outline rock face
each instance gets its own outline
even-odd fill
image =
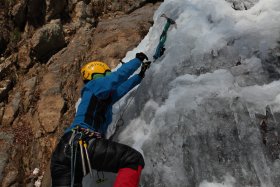
[[[67,5],[67,1],[65,0],[59,0],[61,1],[53,0],[46,0],[47,13],[46,17],[46,21],[50,21],[52,19],[58,19],[64,16],[64,13],[66,9],[65,9]]]
[[[63,109],[65,105],[65,103],[64,99],[60,96],[61,90],[59,71],[54,71],[56,72],[51,72],[47,74],[44,76],[40,86],[41,94],[42,92],[41,97],[39,101],[38,102],[39,120],[44,130],[48,133],[54,132],[57,127],[59,124],[60,119],[62,112],[63,114]]]
[[[59,96],[46,96],[48,97],[43,97],[42,100],[39,101],[38,106],[38,110],[40,111],[39,115],[39,119],[43,128],[46,132],[46,133],[50,133],[54,132],[59,124],[59,122],[62,112],[62,110],[65,104],[64,100]]]
[[[8,35],[8,30],[4,27],[6,27],[7,21],[5,19],[6,14],[5,9],[6,9],[5,4],[5,3],[1,1],[0,4],[0,23],[1,27],[0,34],[0,55],[4,52],[5,52],[7,45],[9,41],[7,40],[9,40]]]
[[[25,13],[27,9],[27,2],[25,1],[21,1],[13,7],[12,10],[11,15],[12,13],[13,19],[14,21],[16,26],[20,28],[22,31],[26,23],[26,15]]]
[[[37,27],[41,26],[44,22],[45,15],[46,9],[46,4],[45,0],[30,0],[28,1],[27,10],[27,20],[29,24],[34,26]]]
[[[2,54],[5,50],[7,46],[7,42],[4,38],[4,37],[0,35],[0,54]]]
[[[123,58],[127,51],[135,47],[147,33],[152,24],[152,17],[159,4],[149,4],[145,1],[117,1],[89,0],[85,1],[71,0],[67,1],[43,0],[19,0],[4,4],[0,3],[0,10],[8,10],[0,12],[0,24],[4,29],[0,31],[0,78],[0,163],[0,186],[31,186],[35,183],[32,171],[36,168],[40,168],[39,176],[44,175],[42,183],[45,187],[50,187],[49,160],[58,140],[64,131],[71,123],[75,113],[74,105],[79,97],[82,84],[79,71],[82,64],[92,60],[102,60],[107,63],[113,68],[119,63],[119,59]],[[10,32],[14,36],[12,44],[7,34]]]
[[[10,133],[4,132],[0,132],[0,141],[1,145],[0,154],[0,180],[4,179],[3,178],[3,172],[9,157],[9,150],[13,140],[13,135]]]
[[[21,102],[21,96],[19,92],[14,95],[14,96],[11,100],[11,102],[7,105],[6,106],[2,120],[2,124],[3,126],[7,126],[11,125],[11,124],[15,118],[18,114],[19,110],[19,106]]]
[[[147,15],[153,16],[150,14],[150,10],[154,5],[150,4],[146,5],[146,9],[141,9],[137,10],[129,15],[122,16],[117,19],[109,19],[99,23],[99,25],[96,29],[95,34],[93,37],[93,45],[91,45],[91,53],[87,54],[86,60],[96,60],[98,59],[108,63],[113,67],[119,63],[119,59],[125,55],[127,51],[133,49],[135,46],[135,40],[140,42],[142,38],[146,35],[147,30],[151,25],[148,19],[143,19],[143,15]]]
[[[59,50],[65,46],[65,42],[63,32],[62,26],[59,20],[55,20],[50,23],[44,26],[40,29],[36,31],[31,40],[31,48],[32,56],[36,57],[39,61],[45,62],[54,54],[59,51]]]
[[[8,79],[8,80],[1,81],[0,84],[0,100],[2,100],[7,97],[9,91],[11,90],[12,86],[12,81]]]

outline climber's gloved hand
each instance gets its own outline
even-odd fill
[[[148,62],[142,62],[141,70],[139,74],[140,77],[144,78],[145,77],[145,73],[148,68],[150,67],[151,61],[146,61]]]
[[[142,52],[136,54],[136,58],[137,58],[141,61],[143,62],[145,59],[148,60],[148,57]]]

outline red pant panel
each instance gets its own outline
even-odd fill
[[[129,168],[125,168],[119,169],[118,174],[116,180],[114,184],[114,187],[138,187],[141,173],[142,169],[142,167],[140,166],[138,166],[138,170],[136,170]]]

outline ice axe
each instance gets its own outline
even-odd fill
[[[161,34],[158,46],[157,46],[155,54],[153,55],[154,61],[156,60],[163,55],[165,50],[164,45],[165,41],[166,43],[167,36],[167,32],[170,26],[170,25],[174,25],[176,29],[177,27],[176,22],[172,19],[166,16],[166,14],[162,14],[160,17],[166,18],[167,21]]]

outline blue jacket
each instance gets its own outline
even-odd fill
[[[142,78],[137,74],[129,78],[140,66],[142,62],[136,58],[124,64],[116,71],[104,77],[89,81],[83,88],[81,92],[81,102],[79,105],[73,122],[66,132],[78,126],[91,129],[99,132],[105,136],[109,125],[112,121],[112,105],[124,96],[124,95],[141,82]],[[96,97],[98,101],[99,100],[105,100],[110,98],[109,103],[105,103],[107,104],[105,112],[105,121],[102,122],[99,129],[94,129],[94,121],[93,119],[96,113],[94,106],[96,105]]]

